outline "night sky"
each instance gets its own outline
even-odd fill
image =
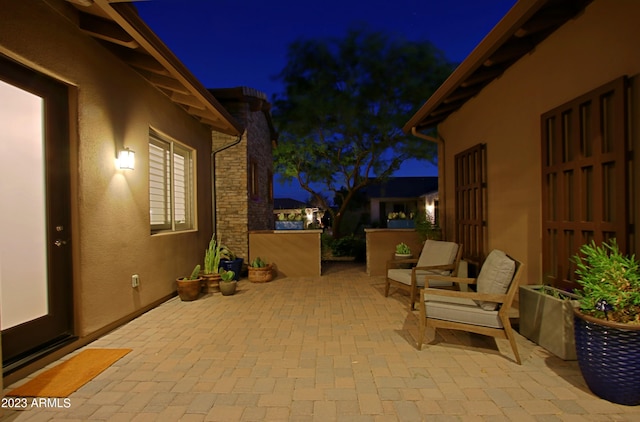
[[[287,46],[298,38],[344,37],[347,29],[355,25],[365,24],[371,29],[399,35],[410,40],[430,40],[452,62],[459,63],[466,57],[516,2],[516,0],[368,0],[326,0],[319,2],[284,0],[150,0],[135,3],[141,16],[150,27],[199,80],[208,88],[246,86],[265,92],[269,98],[283,90],[272,78],[284,68]],[[406,162],[396,176],[437,176],[437,170],[431,163],[417,162]],[[275,197],[288,197],[305,201],[309,196],[296,185],[286,186],[275,181]]]

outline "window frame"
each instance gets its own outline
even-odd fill
[[[248,174],[249,180],[248,179],[249,187],[249,195],[250,199],[255,200],[260,200],[259,177],[259,170],[258,161],[254,158],[250,158],[249,163],[249,176]]]
[[[268,182],[268,203],[273,205],[274,201],[274,193],[273,172],[269,169],[267,178]]]
[[[154,129],[149,129],[149,203],[150,229],[152,234],[180,232],[196,230],[196,212],[197,208],[196,185],[196,150]],[[164,209],[164,221],[160,223],[154,223],[153,209]],[[162,178],[160,192],[154,186],[160,181],[151,179],[155,176]],[[161,158],[157,162],[161,162],[160,166],[154,166],[153,156]],[[153,147],[163,151],[160,155],[152,152]],[[161,202],[161,206],[153,207],[154,202]],[[179,158],[183,159],[185,164],[181,167]],[[184,218],[178,222],[179,216]],[[164,197],[158,201],[158,196]]]

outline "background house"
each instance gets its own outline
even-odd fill
[[[290,198],[275,198],[274,202],[273,213],[277,221],[279,215],[283,213],[286,218],[292,214],[300,214],[304,213],[304,222],[305,228],[309,228],[309,225],[314,224],[313,227],[318,228],[322,225],[322,221],[325,214],[324,210],[317,207],[310,206],[304,202]]]
[[[388,214],[392,212],[400,212],[411,213],[426,212],[434,222],[437,215],[438,193],[438,177],[391,177],[384,181],[374,183],[364,188],[361,193],[368,199],[371,225],[385,227]]]
[[[1,289],[3,372],[14,371],[9,377],[19,377],[86,343],[174,295],[176,278],[187,274],[202,258],[213,229],[212,198],[212,134],[222,133],[236,140],[245,130],[196,79],[139,18],[134,7],[126,3],[49,0],[1,1],[0,6],[0,94],[2,193],[0,236],[0,283]],[[117,153],[125,147],[135,152],[135,170],[119,170],[114,163]],[[132,286],[133,275],[139,275],[140,286]]]
[[[248,259],[249,255],[248,231],[263,230],[273,229],[274,219],[272,210],[274,205],[273,186],[273,163],[272,150],[278,140],[271,118],[271,105],[267,100],[266,94],[248,87],[238,87],[225,89],[209,89],[215,98],[247,129],[241,138],[233,138],[221,133],[214,134],[215,202],[216,217],[214,231],[220,240],[239,256]]]
[[[538,284],[547,278],[561,286],[572,287],[573,269],[569,259],[584,242],[615,237],[626,252],[638,254],[637,193],[640,177],[632,152],[640,146],[638,131],[640,90],[638,80],[640,60],[636,47],[640,41],[640,2],[632,0],[608,1],[604,0],[558,1],[520,0],[410,120],[403,130],[439,144],[441,220],[444,224],[446,237],[464,243],[466,259],[479,263],[492,248],[502,249],[526,264],[525,283]],[[438,138],[423,135],[431,128],[437,128]]]

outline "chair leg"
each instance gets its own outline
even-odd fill
[[[410,309],[411,311],[415,310],[416,292],[417,289],[416,284],[415,271],[412,271],[412,275],[411,279],[412,285],[411,283],[410,298]]]
[[[503,323],[505,334],[510,344],[517,363],[521,366],[521,360],[519,354],[515,337],[512,330],[510,322],[507,316],[506,321],[503,318]]]
[[[388,277],[386,278],[385,293],[385,297],[388,297],[390,286],[390,282]]]
[[[420,299],[419,306],[419,329],[417,341],[417,350],[421,350],[425,335],[426,327],[426,308],[424,302],[422,291],[419,296],[421,300]]]

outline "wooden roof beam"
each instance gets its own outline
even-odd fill
[[[466,88],[473,86],[478,84],[485,83],[495,78],[501,74],[505,70],[500,67],[492,67],[488,68],[480,69],[473,73],[460,84],[461,87]]]
[[[93,15],[87,13],[79,12],[79,27],[84,31],[97,38],[126,47],[132,49],[138,48],[139,44],[123,29],[112,21]]]
[[[490,67],[500,63],[510,62],[521,57],[526,54],[534,48],[535,44],[531,43],[527,38],[522,38],[507,43],[490,56],[490,57],[482,63],[486,67]]]
[[[480,89],[478,86],[473,88],[460,88],[455,91],[450,95],[444,99],[443,103],[448,104],[456,102],[467,99],[472,97],[478,93]]]
[[[183,105],[188,106],[191,108],[196,108],[202,110],[207,110],[204,106],[201,101],[200,101],[194,96],[190,94],[183,94],[175,92],[168,96],[174,101]]]
[[[175,92],[186,95],[190,93],[188,89],[182,84],[173,78],[144,71],[139,69],[138,72],[146,79],[155,86],[159,88],[163,88],[171,92]]]

